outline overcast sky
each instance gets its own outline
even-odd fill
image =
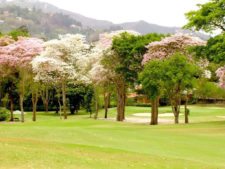
[[[183,26],[186,22],[184,14],[185,13],[191,10],[197,9],[196,4],[203,3],[207,2],[209,0],[40,0],[43,1],[48,2],[57,6],[64,9],[68,10],[90,17],[97,19],[104,20],[108,20],[117,23],[133,21],[144,20],[150,23],[152,23],[167,26]]]

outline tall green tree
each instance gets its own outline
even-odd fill
[[[195,79],[200,75],[200,71],[198,67],[188,59],[185,55],[178,53],[177,53],[172,56],[166,60],[164,60],[163,67],[163,71],[164,71],[162,79],[163,79],[166,94],[169,98],[171,104],[175,119],[175,123],[179,123],[179,119],[180,109],[181,102],[182,92],[191,88],[192,90]],[[187,119],[187,115],[187,108],[185,111],[185,115]]]
[[[147,50],[146,45],[154,41],[158,41],[162,39],[165,35],[153,33],[154,34],[149,34],[142,36],[136,36],[129,34],[125,32],[125,33],[120,34],[122,35],[114,38],[112,47],[116,54],[118,55],[120,64],[116,67],[116,72],[117,72],[123,75],[126,81],[127,82],[132,84],[133,82],[137,81],[138,73],[139,72],[143,69],[143,67],[141,63],[143,59],[143,55],[145,54]]]
[[[219,30],[221,31],[221,35],[215,36],[217,37],[211,38],[208,42],[207,47],[198,48],[197,51],[200,55],[200,56],[205,54],[208,59],[216,63],[222,64],[224,65],[224,49],[225,26],[225,0],[212,0],[204,4],[200,5],[199,4],[199,9],[195,11],[191,11],[186,14],[186,16],[189,22],[183,27],[188,28],[192,28],[196,30],[203,30],[207,32],[210,32]],[[223,71],[225,66],[221,66],[223,67],[218,68],[216,72],[217,76],[218,76],[221,87],[224,86],[224,73]]]
[[[158,100],[163,91],[164,87],[163,74],[164,73],[163,70],[164,69],[163,64],[164,62],[160,60],[151,60],[153,61],[149,61],[144,67],[144,70],[140,73],[139,78],[140,81],[142,85],[143,89],[151,101],[151,120],[150,124],[153,125],[159,124],[158,123],[158,106],[159,100]]]
[[[16,97],[18,97],[17,89],[16,86],[18,82],[18,73],[11,70],[10,73],[7,74],[7,76],[0,78],[0,99],[1,101],[2,97],[7,96],[9,97],[7,99],[9,100],[10,108],[10,121],[14,121],[14,115],[13,113],[14,109],[14,105],[16,101]],[[5,69],[6,71],[6,68]]]
[[[195,79],[199,74],[199,68],[193,63],[184,55],[179,53],[176,53],[168,58],[163,60],[158,59],[149,61],[145,66],[142,72],[139,77],[144,90],[147,95],[148,95],[152,102],[151,118],[151,122],[150,124],[154,125],[158,123],[158,100],[161,94],[168,96],[171,104],[175,119],[175,123],[179,123],[179,119],[181,100],[183,92],[193,88]],[[185,113],[186,123],[188,123],[188,117],[187,106],[186,104]]]
[[[223,33],[211,38],[207,41],[207,42],[206,46],[201,46],[193,48],[193,50],[197,57],[200,58],[204,57],[209,60],[209,61],[214,63],[217,64],[225,63],[225,33]]]
[[[210,32],[218,29],[224,32],[225,30],[225,20],[224,22],[225,14],[225,0],[210,0],[210,1],[204,4],[199,4],[199,9],[195,11],[191,11],[185,14],[189,22],[183,27],[185,28],[192,28],[196,30],[203,30],[207,32]]]
[[[118,105],[117,109],[118,113],[117,120],[120,121],[124,120],[125,116],[125,111],[126,91],[129,84],[132,87],[136,81],[137,83],[138,76],[138,72],[140,72],[143,68],[141,63],[143,59],[143,56],[147,49],[145,46],[150,43],[154,41],[159,41],[165,35],[157,34],[150,34],[142,36],[136,36],[125,32],[121,34],[119,35],[121,36],[117,36],[113,39],[112,48],[113,52],[114,50],[114,56],[112,57],[117,57],[116,62],[117,63],[114,68],[118,78],[116,80],[116,84]]]

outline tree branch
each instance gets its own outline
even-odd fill
[[[225,27],[224,27],[221,25],[214,22],[212,22],[215,26],[219,27],[224,33],[225,31]]]

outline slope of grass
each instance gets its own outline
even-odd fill
[[[14,168],[19,169],[33,168],[70,169],[124,169],[128,168],[135,169],[159,169],[163,168],[168,169],[180,169],[184,168],[193,169],[221,169],[225,168],[225,118],[218,121],[216,116],[220,116],[225,115],[225,109],[218,107],[205,107],[193,106],[191,111],[193,112],[191,116],[195,123],[187,125],[183,124],[175,125],[166,125],[152,126],[141,124],[120,123],[111,121],[95,120],[91,119],[86,115],[69,116],[69,120],[61,120],[52,113],[47,114],[43,113],[38,113],[38,122],[32,122],[30,113],[26,114],[26,121],[24,124],[18,123],[0,123],[0,169]],[[130,117],[134,113],[141,113],[146,112],[150,108],[134,107],[127,107],[127,113]],[[163,113],[170,111],[170,107],[164,107],[159,110]],[[114,116],[114,109],[110,109],[110,117]]]

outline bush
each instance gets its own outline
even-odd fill
[[[9,116],[9,110],[5,108],[1,108],[0,106],[0,121],[4,121],[8,120]]]

